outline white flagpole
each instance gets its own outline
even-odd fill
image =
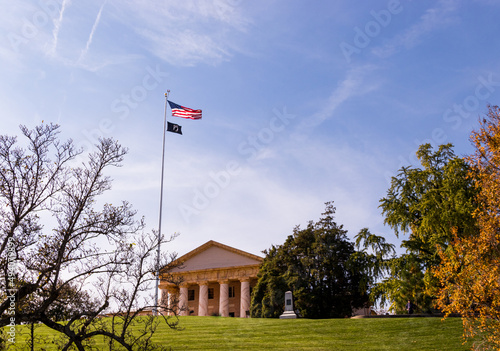
[[[155,306],[153,311],[153,315],[158,315],[158,300],[159,292],[160,270],[160,260],[161,250],[160,246],[161,242],[161,235],[162,213],[163,194],[164,172],[164,168],[165,146],[166,126],[167,120],[166,121],[167,111],[168,95],[170,91],[168,89],[166,94],[165,92],[165,101],[164,118],[163,139],[162,152],[161,181],[159,218],[158,233],[158,245],[157,249],[156,272],[156,277],[155,300]]]

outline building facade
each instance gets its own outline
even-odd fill
[[[257,282],[257,274],[263,258],[214,241],[210,241],[179,258],[160,271],[160,289],[162,302],[180,315],[208,316],[217,315],[225,317],[249,317],[251,291]]]

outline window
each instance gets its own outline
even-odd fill
[[[193,289],[189,289],[188,292],[188,301],[194,301],[195,299],[195,290]]]
[[[233,286],[229,286],[228,297],[230,298],[234,298],[235,296],[235,287]]]
[[[208,288],[208,299],[214,299],[214,288]]]

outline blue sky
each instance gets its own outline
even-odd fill
[[[169,116],[168,121],[182,125],[183,136],[167,132],[163,232],[181,234],[167,249],[182,254],[211,239],[257,254],[275,244],[282,244],[294,227],[319,218],[326,201],[335,201],[338,221],[352,237],[365,227],[397,244],[393,231],[384,225],[379,205],[389,186],[390,177],[401,167],[414,163],[416,150],[421,143],[453,143],[459,156],[472,152],[469,136],[487,105],[500,103],[500,47],[498,42],[500,5],[497,1],[298,1],[294,0],[140,1],[115,0],[99,1],[21,0],[4,4],[0,17],[0,97],[2,134],[19,134],[18,124],[60,123],[63,138],[72,138],[76,144],[90,150],[97,137],[113,137],[130,149],[122,167],[110,171],[115,183],[102,201],[115,202],[128,199],[146,220],[150,229],[158,227],[162,134],[166,90],[170,89],[170,101],[204,111],[202,120],[192,121]]]

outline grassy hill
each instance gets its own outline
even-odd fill
[[[402,318],[380,319],[340,319],[318,320],[299,319],[293,320],[224,318],[218,317],[182,317],[180,320],[183,330],[171,330],[163,325],[155,335],[155,340],[176,350],[455,350],[469,350],[462,343],[462,327],[460,318],[450,318],[444,321],[439,318]],[[57,350],[53,345],[38,343],[36,350]],[[43,327],[37,327],[36,332],[37,336],[50,335],[50,331]],[[18,333],[17,343],[23,343],[21,335],[27,336],[28,329]],[[103,350],[110,350],[104,343],[96,346]]]

